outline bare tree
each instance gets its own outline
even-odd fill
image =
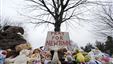
[[[96,12],[96,16],[98,20],[97,19],[98,24],[96,26],[96,30],[98,30],[98,34],[99,33],[106,36],[112,36],[113,38],[113,4],[109,4],[106,6],[102,6],[102,9],[99,10],[102,10],[97,13]]]
[[[83,19],[78,15],[80,14],[89,10],[85,10],[81,8],[87,8],[86,5],[88,3],[90,3],[86,0],[28,0],[26,1],[32,3],[30,4],[30,8],[33,8],[32,12],[33,11],[37,12],[38,9],[39,14],[35,13],[36,14],[38,14],[34,17],[27,16],[29,17],[37,20],[40,22],[30,22],[36,24],[41,24],[45,23],[54,25],[55,29],[54,27],[54,31],[59,31],[57,32],[61,31],[60,26],[61,28],[61,24],[64,22],[67,22],[71,20],[72,21],[74,19]],[[81,9],[81,10],[79,10],[77,9]],[[82,12],[80,11],[82,10]]]
[[[6,26],[11,23],[9,21],[11,20],[8,18],[3,19],[1,16],[0,21],[0,32],[3,28],[4,27]]]
[[[22,22],[17,22],[13,20],[9,17],[3,18],[2,16],[0,19],[0,30],[1,30],[6,26],[10,25],[11,26],[18,26],[18,27],[22,26]]]

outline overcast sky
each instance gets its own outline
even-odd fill
[[[23,0],[0,0],[0,13],[1,17],[5,18],[9,18],[13,21],[17,22],[18,21],[24,23],[23,26],[25,29],[25,34],[24,36],[26,40],[27,38],[28,42],[30,42],[32,44],[33,48],[39,47],[45,44],[47,33],[49,31],[53,31],[53,26],[51,26],[47,28],[46,27],[48,26],[42,25],[36,28],[33,27],[36,25],[25,23],[29,21],[29,20],[19,14],[18,12],[20,12],[25,5],[23,2]],[[88,43],[91,42],[89,43],[93,43],[97,40],[102,41],[104,40],[105,42],[105,38],[98,39],[96,35],[89,31],[90,30],[93,28],[89,26],[91,26],[91,25],[87,23],[81,22],[80,25],[82,26],[77,25],[79,24],[74,24],[74,26],[71,25],[71,26],[67,28],[64,26],[64,22],[61,28],[62,31],[65,32],[69,32],[70,39],[79,46],[84,46]]]

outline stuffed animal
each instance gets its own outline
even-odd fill
[[[32,53],[30,57],[29,56],[28,64],[41,64],[41,58],[40,53],[40,49],[36,49],[33,51],[33,55]]]
[[[21,51],[23,49],[32,49],[31,45],[29,44],[31,43],[24,43],[26,44],[21,44],[16,46],[15,48],[17,52]]]
[[[21,50],[19,55],[14,59],[14,64],[27,64],[28,59],[27,55],[28,56],[30,52],[30,50],[24,49],[22,50]]]
[[[0,53],[0,64],[4,64],[7,53],[5,50],[1,50]]]

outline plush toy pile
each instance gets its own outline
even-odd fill
[[[77,49],[73,51],[71,51],[65,48],[63,48],[56,50],[47,50],[41,49],[44,47],[37,48],[33,50],[30,44],[28,43],[24,43],[26,44],[21,44],[16,46],[15,48],[18,53],[19,51],[19,54],[15,55],[10,55],[12,50],[10,49],[4,50],[0,50],[0,64],[5,64],[3,63],[8,64],[78,64],[76,63],[81,64],[113,64],[113,58],[111,57],[107,54],[103,53],[97,48],[93,49],[89,52],[87,53],[83,51],[81,51],[78,49]],[[9,55],[8,57],[6,56]]]

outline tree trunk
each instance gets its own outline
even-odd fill
[[[61,23],[56,22],[54,26],[55,27],[54,30],[56,32],[60,32],[61,31],[60,26],[61,28]]]

